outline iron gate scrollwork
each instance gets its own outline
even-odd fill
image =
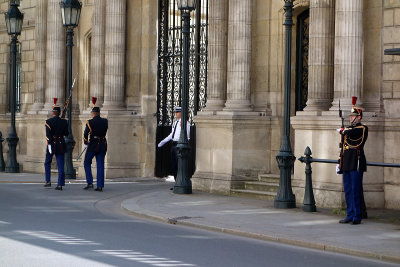
[[[158,24],[158,70],[157,93],[157,122],[156,145],[171,132],[171,126],[173,122],[174,114],[174,108],[181,105],[182,71],[182,23],[180,11],[177,6],[178,0],[158,0],[159,5]],[[208,0],[198,0],[196,8],[191,14],[190,52],[189,61],[189,120],[191,124],[190,137],[191,155],[189,165],[189,169],[191,176],[195,171],[195,151],[196,129],[192,118],[205,106],[206,100],[207,83],[208,35]],[[161,148],[156,148],[155,176],[160,177],[166,177],[170,172],[170,143]]]
[[[296,52],[297,56],[296,61],[296,80],[295,111],[302,111],[306,107],[306,103],[308,99],[308,70],[309,42],[309,9],[300,14],[297,18],[297,47]]]

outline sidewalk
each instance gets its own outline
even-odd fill
[[[332,214],[332,210],[318,209],[317,213],[307,213],[302,211],[300,205],[297,209],[283,210],[273,209],[273,201],[260,200],[226,196],[214,195],[195,191],[192,195],[175,195],[168,188],[173,184],[166,184],[165,189],[139,195],[122,203],[121,208],[127,212],[139,216],[167,223],[182,225],[231,234],[311,248],[377,259],[391,262],[400,263],[400,225],[395,223],[383,223],[373,219],[364,219],[361,225],[339,224],[338,221],[344,217]],[[396,211],[372,211],[368,213],[383,214],[390,218],[397,220],[400,213]]]

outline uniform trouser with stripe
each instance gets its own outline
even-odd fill
[[[57,163],[58,173],[58,185],[60,186],[64,186],[65,184],[64,162],[64,154],[55,154]],[[54,154],[50,154],[48,150],[46,152],[46,157],[44,165],[45,169],[45,176],[46,182],[51,182],[51,165],[53,157]]]
[[[104,164],[105,152],[98,152],[98,153],[91,151],[87,151],[85,155],[84,163],[84,167],[85,171],[87,184],[93,184],[93,179],[91,167],[93,158],[96,157],[97,175],[97,187],[99,187],[103,188],[104,186]]]
[[[347,215],[345,219],[355,221],[361,221],[361,205],[360,201],[361,193],[361,185],[363,177],[363,172],[353,171],[344,171],[343,174],[343,181],[345,196],[347,207]]]

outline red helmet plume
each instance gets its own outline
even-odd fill
[[[97,101],[97,97],[92,97],[92,101],[93,107],[95,105]]]
[[[357,101],[357,97],[355,96],[353,96],[352,99],[352,105],[355,106]]]
[[[53,101],[54,101],[54,105],[56,105],[58,100],[58,98],[54,98]]]

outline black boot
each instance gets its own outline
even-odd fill
[[[56,190],[62,190],[62,186],[58,185],[55,189]]]
[[[84,190],[93,189],[93,184],[87,184],[87,186],[83,188]]]
[[[102,187],[98,187],[94,190],[97,191],[102,191],[103,188]]]
[[[51,187],[51,182],[46,182],[44,186],[45,187]]]

